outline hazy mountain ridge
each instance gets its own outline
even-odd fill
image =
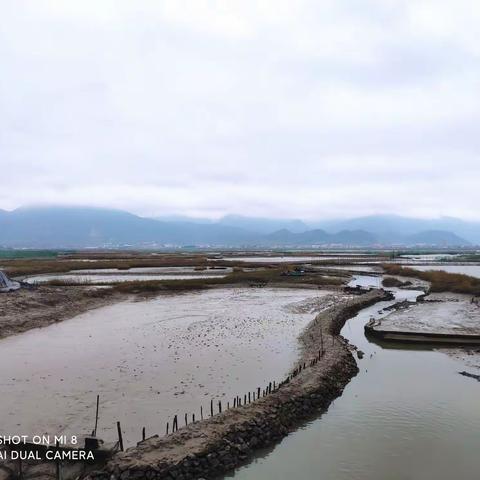
[[[140,217],[124,211],[85,207],[37,207],[17,209],[11,212],[0,210],[0,246],[26,248],[70,248],[130,246],[142,247],[168,245],[174,246],[193,245],[234,246],[302,246],[320,245],[331,246],[393,246],[398,245],[411,246],[418,245],[443,247],[452,246],[467,246],[470,242],[453,231],[425,227],[438,224],[440,220],[428,221],[391,216],[376,216],[353,219],[324,222],[325,228],[313,228],[300,220],[255,218],[231,215],[215,220],[190,221],[187,217],[175,217],[171,221]],[[456,219],[447,219],[451,222],[475,232],[475,225]],[[323,224],[319,222],[311,226]]]

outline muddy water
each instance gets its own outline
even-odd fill
[[[255,460],[232,475],[237,480],[273,480],[294,478],[298,480],[442,480],[478,478],[480,467],[480,383],[457,373],[463,369],[479,374],[480,369],[466,368],[466,364],[440,352],[401,348],[388,348],[368,342],[363,333],[363,326],[371,316],[383,316],[377,312],[390,303],[385,302],[366,309],[345,324],[342,334],[367,354],[359,362],[360,373],[349,383],[341,397],[336,400],[322,417],[307,424],[287,437],[272,450],[262,452]],[[411,297],[413,292],[397,292],[399,297]]]
[[[0,340],[0,381],[2,396],[0,404],[0,434],[72,434],[87,433],[93,429],[95,397],[98,393],[101,397],[99,435],[106,439],[115,439],[115,421],[121,421],[127,445],[140,440],[142,426],[146,427],[147,435],[164,432],[166,422],[178,413],[181,424],[185,413],[200,415],[200,404],[207,413],[212,398],[226,402],[238,395],[284,377],[298,356],[297,336],[317,310],[329,304],[328,292],[303,289],[225,289],[161,297],[141,302],[125,302],[90,311],[65,322]]]

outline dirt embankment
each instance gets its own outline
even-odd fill
[[[22,333],[30,329],[42,327],[65,320],[85,311],[115,302],[125,297],[118,293],[85,287],[55,287],[44,286],[31,289],[23,289],[13,292],[0,294],[0,339],[16,334]]]
[[[295,368],[295,373],[281,387],[251,403],[230,409],[200,422],[192,423],[172,434],[162,437],[155,436],[122,453],[115,455],[102,470],[90,473],[89,480],[170,479],[188,479],[211,478],[233,469],[248,459],[255,449],[270,445],[284,436],[310,416],[326,409],[333,399],[341,394],[345,386],[359,370],[346,342],[338,333],[346,320],[366,306],[391,297],[386,292],[375,290],[360,296],[345,298],[336,305],[320,313],[309,325],[300,338],[302,345],[302,356]]]

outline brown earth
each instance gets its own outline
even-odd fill
[[[104,289],[97,289],[90,287],[62,287],[41,286],[30,289],[22,289],[12,292],[0,294],[0,339],[12,335],[21,333],[34,328],[44,327],[57,322],[65,320],[85,311],[115,302],[125,297],[118,293]]]

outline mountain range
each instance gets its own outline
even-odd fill
[[[178,217],[145,218],[124,211],[87,207],[31,207],[10,211],[0,210],[0,247],[9,248],[118,248],[123,247],[152,248],[164,246],[284,247],[330,246],[341,247],[466,247],[480,244],[480,223],[445,217],[438,219],[427,220],[389,215],[377,215],[346,220],[332,220],[321,222],[306,222],[295,219],[275,219],[228,215],[218,220]]]

